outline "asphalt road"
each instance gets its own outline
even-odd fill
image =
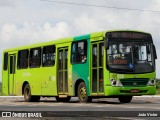
[[[160,97],[156,96],[150,96],[134,97],[131,103],[123,104],[120,103],[117,98],[111,99],[112,98],[95,99],[90,103],[84,103],[86,104],[79,103],[77,98],[71,98],[71,101],[67,103],[57,102],[56,102],[55,98],[41,98],[40,102],[33,102],[29,103],[25,102],[24,101],[23,97],[14,97],[10,96],[12,97],[0,97],[0,112],[1,110],[0,117],[2,114],[2,112],[14,112],[26,114],[26,112],[41,113],[42,118],[45,117],[52,116],[48,118],[45,118],[45,120],[51,119],[51,117],[62,119],[69,119],[67,120],[74,119],[76,116],[76,119],[82,119],[83,116],[86,119],[94,119],[92,118],[101,119],[125,119],[123,118],[130,119],[135,119],[134,116],[137,119],[159,119],[160,115]],[[13,116],[17,119],[23,119],[20,117],[17,118],[14,114]],[[149,117],[148,118],[149,115],[153,115]],[[138,116],[141,115],[141,117]]]

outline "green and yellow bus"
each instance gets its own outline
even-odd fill
[[[2,90],[4,95],[23,95],[26,102],[39,101],[41,97],[56,97],[56,100],[62,102],[69,101],[71,97],[78,97],[79,102],[91,102],[92,98],[118,98],[121,103],[129,103],[132,99],[133,96],[148,95],[154,95],[156,91],[155,80],[156,76],[155,67],[155,59],[157,59],[156,51],[151,34],[139,31],[123,30],[118,30],[114,31],[109,31],[97,32],[85,35],[68,38],[65,38],[52,41],[14,48],[4,50],[3,55],[2,82]]]

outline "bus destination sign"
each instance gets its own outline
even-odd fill
[[[114,38],[124,38],[137,39],[147,39],[149,34],[142,33],[136,32],[111,32],[111,36],[109,37]]]

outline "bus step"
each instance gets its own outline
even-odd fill
[[[67,95],[59,95],[59,98],[67,98]]]

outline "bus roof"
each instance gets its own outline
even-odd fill
[[[53,40],[45,42],[38,43],[26,45],[27,46],[22,46],[14,48],[5,49],[3,52],[7,52],[20,50],[32,48],[38,47],[45,46],[53,44],[61,44],[67,42],[71,42],[75,39],[80,40],[81,38],[85,39],[83,38],[88,39],[90,39],[88,38],[92,35],[94,37],[98,36],[103,35],[104,32],[96,32],[94,33],[89,34],[78,36],[65,38],[61,38],[56,40]]]
[[[7,52],[20,50],[32,48],[45,46],[55,44],[61,44],[67,42],[71,42],[75,39],[76,40],[86,39],[98,37],[102,37],[104,36],[106,32],[110,32],[121,31],[126,31],[135,32],[139,32],[148,34],[150,34],[142,31],[128,30],[110,30],[106,31],[96,32],[92,33],[79,36],[65,38],[61,38],[56,40],[53,40],[45,42],[38,43],[26,45],[27,46],[22,46],[14,48],[5,49],[3,52]]]

